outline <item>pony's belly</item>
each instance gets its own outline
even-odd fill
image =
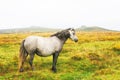
[[[47,50],[43,51],[41,51],[41,56],[48,56],[52,55],[55,51]]]
[[[50,56],[54,53],[50,54],[43,54],[40,56],[45,57]]]
[[[52,55],[54,53],[50,54],[46,54],[36,53],[38,56],[46,57]]]
[[[56,50],[52,50],[45,48],[43,49],[37,49],[36,54],[39,56],[43,56],[44,57],[52,55],[54,53],[55,53]]]

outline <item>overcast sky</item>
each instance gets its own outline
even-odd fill
[[[37,26],[55,28],[65,28],[72,27],[74,28],[79,27],[83,25],[90,26],[98,26],[110,29],[120,30],[120,0],[0,0],[0,28],[9,28],[22,27]]]

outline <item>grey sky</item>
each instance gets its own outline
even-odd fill
[[[120,30],[120,0],[0,0],[0,28],[9,28],[20,27],[39,26],[44,27],[59,28],[76,27],[80,27],[81,25],[92,26],[98,26],[110,29],[113,29]]]

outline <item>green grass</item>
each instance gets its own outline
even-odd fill
[[[52,62],[52,56],[46,57],[40,57],[36,55],[34,61],[33,65],[34,63],[35,70],[33,71],[30,70],[30,67],[28,63],[28,59],[26,60],[23,73],[19,73],[18,70],[18,57],[20,44],[19,43],[11,44],[1,44],[0,47],[0,80],[120,80],[119,73],[120,75],[120,53],[119,49],[114,46],[119,42],[120,44],[120,41],[118,40],[106,40],[102,41],[97,40],[95,41],[87,41],[75,43],[71,41],[69,41],[65,44],[63,49],[58,59],[57,66],[57,73],[53,73],[51,70]]]

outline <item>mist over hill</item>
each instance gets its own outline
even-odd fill
[[[62,29],[48,28],[36,26],[33,26],[29,27],[21,28],[7,29],[0,29],[0,33],[2,34],[3,33],[16,33],[29,32],[54,32],[62,30]],[[113,31],[115,30],[110,30],[96,26],[86,27],[88,26],[82,26],[78,28],[75,29],[78,31],[83,31],[92,32],[96,32],[99,31],[97,32],[102,31]]]
[[[82,26],[78,28],[75,30],[80,31],[85,31],[89,32],[89,31],[93,32],[97,32],[98,30],[98,32],[103,31],[114,31],[116,30],[111,30],[100,27],[96,26],[86,27],[88,26]]]
[[[16,33],[29,32],[52,32],[60,30],[58,29],[47,28],[36,26],[33,26],[29,27],[21,28],[7,29],[0,29],[0,33]]]

